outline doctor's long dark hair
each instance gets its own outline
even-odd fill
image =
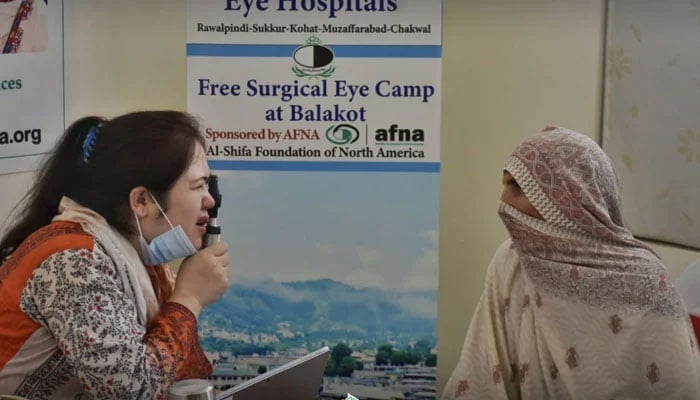
[[[102,215],[110,225],[126,236],[133,232],[133,217],[129,205],[129,192],[135,187],[142,185],[149,189],[156,198],[164,200],[165,194],[190,164],[197,144],[205,145],[197,121],[187,113],[175,111],[143,111],[123,115],[110,120],[93,116],[79,119],[68,128],[38,171],[34,182],[29,191],[13,211],[20,210],[0,241],[0,263],[30,235],[38,229],[48,224],[57,213],[60,199],[66,196]]]

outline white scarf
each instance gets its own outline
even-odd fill
[[[52,221],[67,221],[80,223],[83,229],[94,236],[96,241],[104,248],[107,254],[112,260],[121,279],[126,294],[134,303],[137,309],[138,322],[145,327],[155,318],[159,310],[159,305],[152,284],[145,267],[133,245],[120,233],[110,226],[103,217],[94,211],[80,205],[66,196],[61,199],[59,206],[59,213]]]

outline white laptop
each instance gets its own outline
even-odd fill
[[[277,399],[314,400],[318,396],[327,362],[330,356],[330,350],[327,346],[255,377],[217,395],[217,400],[255,400],[266,399],[273,400]]]

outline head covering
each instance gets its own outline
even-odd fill
[[[681,301],[675,290],[671,290],[671,281],[660,259],[644,244],[635,238],[623,224],[618,198],[617,178],[611,161],[599,146],[585,135],[561,127],[549,127],[546,131],[527,139],[514,150],[505,168],[514,178],[527,198],[545,220],[533,218],[504,203],[500,205],[499,212],[519,253],[523,267],[538,289],[556,296],[582,302],[595,307],[610,309],[650,309],[661,314],[677,316],[685,315]]]
[[[534,218],[501,201],[499,212],[511,236],[497,250],[487,271],[484,290],[471,321],[460,359],[444,389],[443,400],[514,399],[573,399],[650,398],[679,399],[700,398],[700,354],[682,303],[659,258],[624,227],[617,197],[617,183],[612,163],[596,143],[584,135],[562,128],[551,128],[546,132],[530,138],[515,149],[506,167],[542,218]]]

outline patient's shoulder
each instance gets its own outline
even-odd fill
[[[499,245],[494,254],[490,263],[488,272],[487,273],[487,279],[495,279],[502,280],[517,273],[517,271],[519,264],[519,257],[517,251],[510,238]]]

